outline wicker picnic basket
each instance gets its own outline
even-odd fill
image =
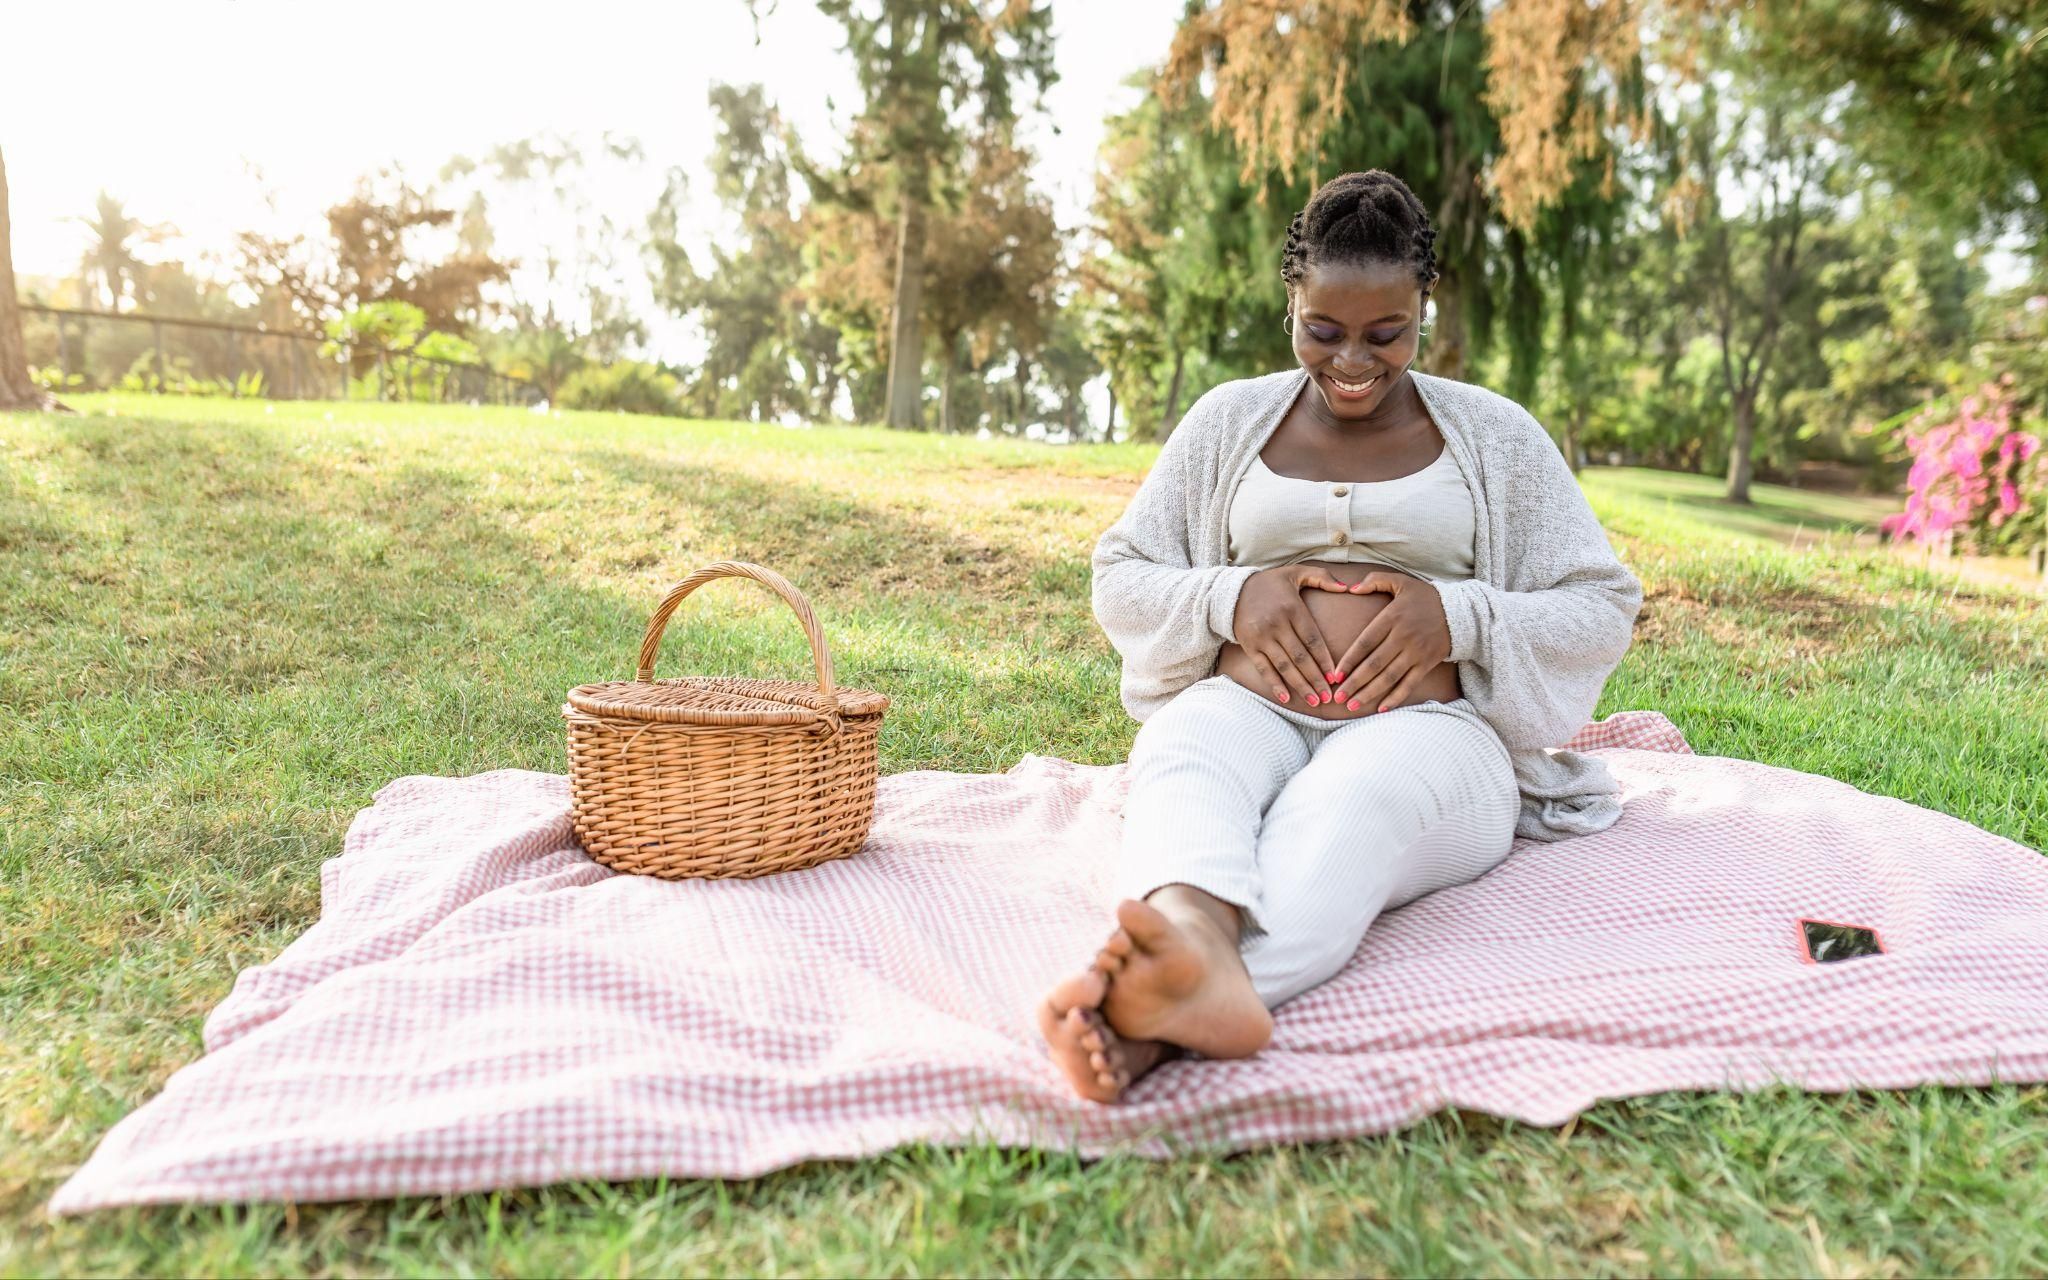
[[[590,857],[617,870],[666,878],[749,878],[811,866],[858,851],[870,830],[878,776],[877,737],[889,698],[878,692],[836,687],[825,638],[806,598],[781,575],[754,563],[720,560],[694,572],[670,590],[646,626],[635,680],[582,685],[570,691],[562,711],[567,723],[573,830]],[[681,601],[705,583],[723,577],[751,578],[771,588],[795,611],[811,643],[817,683],[714,677],[652,678],[665,624]]]

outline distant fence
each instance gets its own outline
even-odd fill
[[[547,399],[544,389],[534,382],[482,366],[340,344],[333,354],[322,354],[323,341],[304,334],[222,322],[21,304],[28,362],[54,391],[126,389],[162,392],[207,393],[277,399],[365,399],[531,405]]]

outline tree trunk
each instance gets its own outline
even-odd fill
[[[1014,431],[1021,431],[1027,424],[1026,419],[1030,417],[1029,390],[1032,365],[1029,358],[1020,353],[1017,357],[1015,374],[1011,390],[1009,427]]]
[[[899,239],[894,292],[888,398],[888,426],[907,429],[921,427],[921,345],[919,332],[926,216],[919,193],[906,184],[899,221]]]
[[[1580,469],[1578,442],[1582,436],[1586,410],[1584,404],[1581,402],[1574,405],[1573,411],[1567,419],[1564,428],[1563,451],[1570,470],[1576,474]]]
[[[1177,349],[1173,374],[1170,384],[1165,409],[1160,421],[1157,436],[1160,443],[1166,442],[1177,425],[1179,401],[1182,390],[1186,355],[1185,349]]]
[[[1113,381],[1108,384],[1108,404],[1107,419],[1103,438],[1104,442],[1114,443],[1115,433],[1117,399]]]
[[[942,383],[940,390],[939,430],[943,434],[953,433],[952,399],[956,368],[955,355],[959,340],[955,334],[947,338],[943,345],[944,355],[941,366]]]
[[[1425,371],[1454,380],[1463,380],[1466,374],[1467,348],[1462,291],[1456,272],[1445,270],[1432,297],[1436,304],[1436,314],[1431,326],[1431,333],[1424,341],[1425,349],[1419,361]]]
[[[1753,466],[1751,456],[1755,434],[1755,401],[1753,393],[1737,395],[1734,400],[1735,430],[1729,464],[1727,497],[1729,501],[1746,504],[1751,502],[1750,487]]]
[[[29,379],[16,292],[16,282],[11,260],[11,228],[9,217],[4,156],[0,156],[0,410],[21,408],[40,409],[52,406],[51,398]]]

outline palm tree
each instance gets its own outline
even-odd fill
[[[93,217],[72,219],[88,227],[93,242],[85,254],[81,266],[85,285],[90,292],[96,276],[105,293],[110,311],[121,312],[124,298],[134,295],[140,301],[140,264],[131,251],[131,242],[159,243],[171,230],[163,224],[144,224],[126,214],[122,202],[103,190],[98,195]]]

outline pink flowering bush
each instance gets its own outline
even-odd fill
[[[2039,437],[2016,426],[2010,373],[1954,405],[1939,400],[1899,428],[1913,462],[1907,478],[1908,494],[1905,509],[1880,522],[1887,535],[1935,544],[1952,532],[1958,544],[1981,552],[2037,541],[2048,535],[2038,527],[2048,485],[2048,460]]]

